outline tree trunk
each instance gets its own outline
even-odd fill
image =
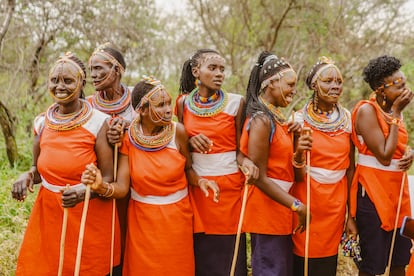
[[[9,111],[4,104],[0,101],[0,123],[5,140],[6,146],[7,155],[10,165],[13,166],[17,160],[18,156],[17,144],[16,143],[14,119]]]

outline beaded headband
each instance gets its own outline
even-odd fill
[[[203,53],[204,58],[200,59],[200,61],[197,66],[198,67],[202,67],[200,66],[209,60],[209,59],[216,58],[218,59],[224,63],[225,61],[225,59],[218,54],[214,52]]]
[[[82,80],[86,79],[85,73],[79,64],[70,58],[74,56],[73,53],[69,52],[64,53],[66,54],[60,56],[54,64],[50,70],[49,75],[50,75],[53,69],[59,64],[65,63],[67,62],[75,66],[76,67],[78,72],[77,72],[82,78]]]
[[[91,65],[91,60],[93,56],[98,55],[105,58],[106,59],[111,63],[114,65],[116,65],[120,68],[121,74],[123,74],[125,70],[124,66],[113,56],[109,53],[104,50],[106,48],[110,46],[110,43],[107,42],[97,47],[92,54],[89,60],[89,68]]]
[[[271,81],[282,78],[283,74],[284,73],[288,71],[294,71],[289,63],[287,62],[282,58],[280,58],[275,55],[270,55],[265,58],[265,59],[262,66],[261,65],[264,74],[268,73],[269,72],[273,69],[277,68],[281,66],[288,66],[288,68],[286,68],[280,71],[266,79],[262,81],[261,85],[261,89],[263,89],[269,85]],[[275,60],[275,62],[276,63],[267,65],[271,60]]]
[[[160,81],[151,76],[143,76],[143,78],[142,80],[147,84],[153,85],[154,86],[148,93],[143,96],[138,106],[137,105],[137,110],[147,103],[151,103],[151,102],[150,98],[156,93],[162,90],[165,90],[165,88],[161,83]]]
[[[320,74],[324,71],[329,68],[335,68],[339,73],[339,69],[334,65],[334,61],[330,58],[325,56],[321,56],[316,64],[313,66],[308,75],[310,75],[317,66],[320,66],[315,72],[311,80],[311,84],[315,82],[318,77],[319,79]]]

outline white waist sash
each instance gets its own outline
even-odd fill
[[[402,170],[398,168],[398,165],[399,159],[392,159],[390,164],[389,166],[385,166],[380,163],[374,156],[359,154],[358,157],[358,164],[368,167],[386,171],[398,172],[402,171]]]
[[[192,153],[192,157],[193,163],[192,168],[196,171],[198,175],[203,176],[218,176],[232,174],[238,172],[238,168],[236,158],[236,151],[232,151],[228,152],[211,154]]]
[[[311,167],[310,170],[310,175],[313,179],[322,184],[335,184],[339,182],[344,176],[346,173],[346,169],[340,170],[330,170],[318,167]]]
[[[55,193],[59,193],[67,187],[65,186],[61,186],[48,183],[43,177],[41,177],[42,181],[42,186],[48,190]],[[87,186],[82,183],[78,183],[80,184],[71,185],[70,188],[70,189],[74,189],[78,191],[85,190]]]
[[[273,182],[281,187],[284,191],[289,192],[290,189],[293,184],[293,182],[291,182],[283,180],[272,178],[270,178]]]
[[[170,194],[166,196],[155,196],[151,195],[145,196],[139,194],[132,188],[130,188],[131,194],[131,198],[136,201],[143,203],[155,205],[161,205],[172,204],[178,202],[184,198],[188,195],[188,189],[186,186],[185,188],[174,193]]]

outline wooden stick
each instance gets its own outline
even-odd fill
[[[306,198],[306,208],[307,212],[306,217],[306,222],[305,243],[305,248],[304,269],[304,276],[308,276],[308,269],[309,249],[309,245],[310,225],[310,151],[307,151],[307,159],[306,157],[307,166],[306,171],[307,169],[307,178],[306,185],[307,189]]]
[[[77,250],[76,260],[75,265],[75,271],[74,276],[79,276],[80,267],[82,250],[84,235],[85,229],[86,219],[90,197],[90,189],[91,189],[90,185],[86,185],[86,187],[84,203],[81,220],[79,235]]]
[[[61,235],[60,244],[59,263],[58,272],[58,276],[62,276],[63,271],[64,255],[65,240],[67,227],[68,215],[68,208],[64,208],[63,211],[63,218]],[[68,190],[70,188],[70,184],[67,184],[65,188],[65,190]]]
[[[391,267],[392,259],[393,252],[395,241],[397,229],[399,218],[400,208],[401,210],[402,197],[404,188],[404,184],[406,180],[406,172],[404,171],[403,173],[400,190],[396,216],[393,232],[388,262],[384,276],[385,275],[390,275],[390,271]],[[406,155],[409,151],[410,153],[410,149],[408,146],[404,155]]]
[[[233,257],[231,268],[230,276],[234,276],[237,261],[239,246],[240,242],[241,230],[244,216],[247,199],[248,190],[248,186],[247,182],[248,180],[247,175],[248,171],[243,167],[240,166],[241,171],[245,174],[246,178],[244,186],[244,190],[242,200],[241,212],[239,218],[238,227],[237,231],[235,247]]]
[[[114,275],[113,274],[114,251],[114,247],[115,229],[116,207],[116,201],[115,197],[112,201],[112,216],[111,235],[111,243],[110,262],[110,276]],[[118,153],[118,149],[119,145],[115,143],[114,150],[114,182],[116,181],[117,177],[117,171]]]

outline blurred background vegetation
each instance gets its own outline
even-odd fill
[[[244,95],[250,71],[261,51],[269,50],[289,60],[299,75],[298,94],[294,103],[285,113],[290,114],[291,109],[299,109],[310,94],[304,83],[305,75],[321,54],[332,57],[343,74],[345,81],[341,103],[350,110],[358,100],[369,97],[370,91],[361,76],[362,69],[370,59],[385,54],[393,55],[401,59],[409,85],[413,84],[414,71],[413,48],[414,34],[412,13],[414,9],[414,2],[407,0],[197,0],[183,0],[173,9],[162,7],[162,3],[168,4],[168,0],[160,1],[133,0],[0,0],[0,124],[2,132],[0,136],[0,228],[0,275],[13,275],[19,245],[34,197],[23,203],[13,202],[10,195],[11,185],[20,172],[28,169],[31,163],[32,121],[37,114],[44,111],[52,102],[46,87],[48,68],[57,56],[67,51],[74,52],[86,62],[96,46],[105,42],[112,42],[124,55],[128,66],[122,82],[133,87],[143,75],[153,75],[162,81],[173,96],[177,95],[182,64],[199,48],[215,48],[225,57],[227,64],[224,90]],[[412,141],[414,137],[414,112],[412,103],[403,115]],[[92,94],[92,85],[88,82],[85,94]]]

